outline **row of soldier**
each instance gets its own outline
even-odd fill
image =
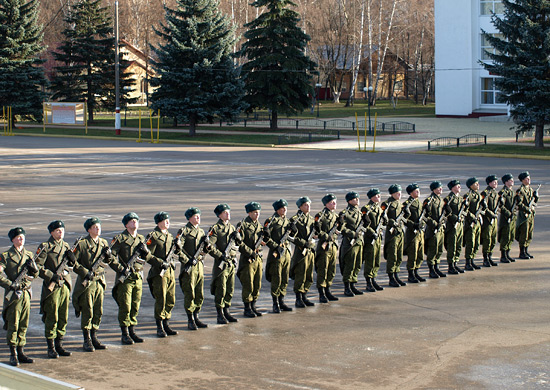
[[[497,266],[491,255],[498,237],[502,264],[516,260],[509,255],[514,236],[519,242],[521,259],[533,258],[527,250],[531,241],[538,193],[531,188],[529,172],[522,172],[519,176],[522,186],[514,192],[512,174],[502,176],[503,188],[497,193],[498,180],[493,174],[486,178],[487,188],[479,194],[479,181],[473,177],[465,181],[469,191],[461,197],[461,182],[452,179],[447,185],[451,192],[442,199],[442,183],[435,181],[430,184],[431,193],[421,204],[419,186],[414,183],[406,187],[409,198],[401,203],[401,186],[394,184],[388,188],[389,198],[383,202],[377,187],[367,191],[369,202],[360,209],[359,194],[353,191],[346,194],[347,207],[338,214],[336,195],[328,194],[322,198],[323,210],[313,217],[310,213],[311,200],[304,196],[297,200],[298,214],[287,218],[288,204],[283,198],[273,203],[274,213],[262,225],[259,220],[261,205],[254,201],[244,206],[248,216],[235,226],[231,224],[230,205],[220,204],[213,210],[219,220],[206,232],[200,227],[201,210],[190,207],[185,213],[188,223],[173,236],[170,232],[170,216],[164,211],[153,216],[157,227],[145,237],[139,234],[139,216],[128,212],[121,221],[126,229],[109,243],[101,237],[101,221],[94,216],[83,223],[88,236],[78,238],[71,248],[64,240],[64,222],[57,220],[48,225],[51,238],[39,246],[35,254],[25,249],[25,230],[19,227],[10,230],[9,237],[14,245],[0,256],[0,285],[5,288],[3,316],[12,365],[33,362],[24,352],[30,309],[30,289],[32,278],[38,276],[43,279],[40,307],[50,359],[72,354],[62,346],[68,319],[70,292],[77,317],[81,317],[85,351],[107,348],[98,339],[97,334],[101,321],[106,283],[104,266],[108,265],[117,272],[112,294],[117,304],[123,345],[144,342],[136,333],[142,292],[143,264],[150,263],[147,281],[155,301],[154,310],[158,337],[177,335],[169,323],[175,303],[175,278],[176,260],[182,264],[179,279],[190,331],[208,327],[199,317],[204,297],[204,256],[209,253],[214,259],[210,291],[215,297],[218,325],[238,321],[230,312],[236,274],[241,283],[245,317],[261,316],[262,312],[255,306],[260,294],[263,266],[263,245],[269,248],[265,266],[266,280],[270,282],[274,313],[293,310],[285,302],[289,277],[294,279],[295,307],[314,306],[307,295],[313,283],[313,269],[317,274],[316,284],[321,304],[339,299],[330,292],[338,262],[343,279],[345,296],[351,297],[364,293],[356,287],[363,263],[367,293],[384,289],[376,281],[382,252],[387,262],[386,269],[391,287],[406,286],[399,276],[403,254],[407,255],[408,283],[426,282],[418,272],[426,254],[430,278],[446,277],[439,267],[444,246],[447,251],[448,274],[457,274],[481,268],[473,261],[481,242],[485,267]],[[464,243],[466,261],[464,270],[457,266]],[[73,289],[69,271],[71,267],[78,276]]]

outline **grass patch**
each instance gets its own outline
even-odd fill
[[[463,146],[456,148],[457,147],[449,148],[440,148],[433,151],[443,151],[470,154],[468,153],[483,154],[506,155],[541,156],[550,157],[550,148],[546,147],[542,149],[535,148],[531,146],[519,144],[510,144],[506,145],[498,144],[489,144],[487,145]]]

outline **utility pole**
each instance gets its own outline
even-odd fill
[[[115,23],[114,27],[115,43],[115,132],[116,136],[121,134],[121,126],[120,107],[119,84],[119,39],[118,16],[118,1],[115,1]]]

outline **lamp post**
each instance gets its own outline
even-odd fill
[[[319,117],[319,109],[320,103],[319,99],[320,89],[322,85],[320,83],[316,83],[316,91],[317,109],[317,117]]]
[[[368,121],[369,135],[373,134],[372,133],[371,126],[371,115],[370,111],[371,101],[371,94],[373,90],[373,87],[371,86],[362,88],[367,98],[368,110]]]

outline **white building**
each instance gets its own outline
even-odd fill
[[[481,33],[482,29],[488,33],[496,34],[496,30],[491,21],[491,11],[498,14],[502,12],[503,6],[501,0],[434,0],[435,4],[435,86],[436,116],[469,116],[473,117],[494,114],[507,114],[507,105],[499,102],[499,91],[495,89],[493,76],[480,65],[479,60],[487,61],[487,57],[484,51],[493,49],[485,41]]]

